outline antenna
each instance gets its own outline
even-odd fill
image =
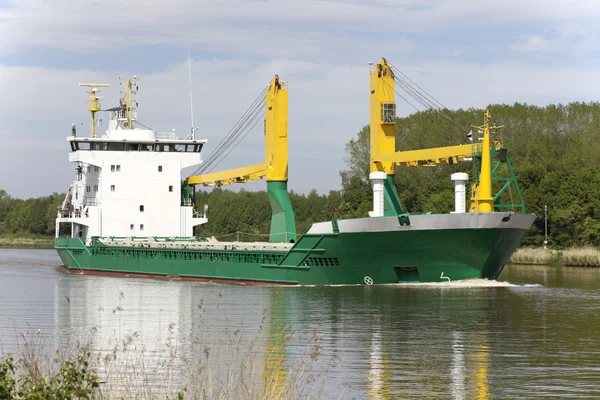
[[[100,98],[96,95],[100,91],[97,87],[109,87],[109,84],[89,83],[80,83],[79,86],[82,87],[90,87],[91,89],[86,93],[90,93],[90,97],[88,101],[88,109],[91,113],[91,137],[95,139],[95,129],[96,125],[95,114],[96,112],[100,111]]]
[[[191,71],[191,63],[190,52],[188,49],[188,65],[189,79],[190,101],[191,123],[191,139],[195,141],[195,133],[196,129],[194,126],[194,121],[193,100],[192,88]]]

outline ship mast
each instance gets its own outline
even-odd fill
[[[84,83],[80,83],[79,86],[82,87],[89,87],[92,89],[86,93],[90,93],[90,97],[88,101],[88,105],[89,105],[88,109],[91,113],[91,138],[95,138],[95,113],[100,111],[100,100],[97,94],[99,92],[98,87],[109,87],[109,84]]]
[[[123,78],[119,77],[120,83],[121,86],[125,85],[125,90],[120,92],[125,94],[123,98],[125,109],[125,114],[126,118],[125,127],[127,129],[133,129],[133,122],[136,118],[136,110],[138,105],[137,101],[134,100],[133,95],[137,94],[139,87],[135,82],[140,79],[134,74],[133,78]]]
[[[190,101],[191,123],[191,130],[190,135],[192,140],[195,140],[195,132],[197,129],[194,124],[194,120],[193,99],[192,93],[191,62],[190,53],[188,50],[188,69],[189,81]]]
[[[483,141],[481,155],[482,153],[479,184],[478,185],[471,200],[473,200],[472,211],[479,212],[494,212],[494,200],[492,192],[491,154],[490,153],[491,144],[490,139],[490,131],[503,128],[503,126],[489,125],[492,118],[490,111],[486,110],[484,117],[484,124],[480,126],[472,126],[482,131],[483,131]]]

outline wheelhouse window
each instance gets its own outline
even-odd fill
[[[115,190],[115,185],[111,185],[111,188],[110,188],[113,193]]]
[[[121,171],[121,166],[120,165],[116,165],[116,171],[119,172]]]
[[[169,192],[173,192],[173,185],[169,185]]]
[[[140,205],[139,207],[139,211],[142,212],[144,212],[144,205]]]
[[[97,141],[90,142],[77,140],[78,141],[70,141],[71,151],[87,150],[104,151],[138,151],[161,152],[192,152],[197,153],[201,152],[204,143],[180,143],[180,141],[166,142],[156,140],[156,143],[135,143],[127,141],[112,142],[112,141],[103,142]]]
[[[140,231],[143,231],[144,229],[144,224],[140,224]]]
[[[381,104],[382,116],[382,123],[387,124],[391,124],[395,123],[396,111],[396,104],[394,103],[383,103]]]
[[[163,169],[162,165],[159,165],[158,168],[158,172],[162,172],[163,170]]]
[[[133,232],[134,228],[134,224],[130,224],[130,230],[132,230]]]
[[[116,168],[116,166],[115,165],[111,165],[111,172],[115,172]]]

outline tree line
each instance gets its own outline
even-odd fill
[[[494,133],[492,139],[500,141],[507,149],[524,198],[527,211],[538,215],[534,225],[524,240],[524,245],[541,246],[544,233],[544,206],[548,206],[548,226],[549,242],[552,247],[600,246],[600,142],[600,103],[575,103],[542,107],[517,103],[510,105],[492,105],[488,107],[496,124],[505,126]],[[372,198],[369,178],[369,127],[365,126],[346,144],[345,169],[340,172],[342,189],[319,195],[315,189],[308,194],[289,193],[295,212],[297,229],[300,234],[314,221],[368,216]],[[198,189],[195,202],[199,211],[205,203],[209,205],[209,222],[197,228],[196,235],[211,235],[227,240],[264,240],[268,234],[270,221],[270,206],[266,192],[233,191],[219,188],[209,191]],[[444,110],[443,115],[435,111],[418,112],[404,118],[398,118],[396,125],[396,150],[407,150],[469,143],[466,136],[472,125],[480,125],[483,120],[484,109]],[[477,173],[471,161],[455,165],[443,165],[432,167],[397,167],[395,182],[404,209],[411,213],[436,212],[444,213],[453,210],[453,185],[449,175],[455,172],[467,172],[473,178]],[[0,233],[53,235],[56,211],[64,196],[55,193],[50,196],[24,200],[11,198],[5,191],[0,190]],[[505,195],[516,199],[517,193],[509,190]],[[480,136],[474,128],[473,133],[475,140]]]

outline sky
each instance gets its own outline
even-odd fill
[[[28,198],[66,191],[74,176],[74,165],[69,164],[66,139],[73,123],[86,135],[89,129],[86,92],[79,82],[107,83],[112,86],[102,91],[104,108],[119,104],[118,76],[140,76],[138,121],[157,130],[185,135],[191,127],[188,72],[188,51],[191,57],[194,118],[198,138],[207,138],[204,159],[233,126],[276,73],[289,84],[289,188],[305,194],[314,188],[323,193],[340,188],[339,171],[344,168],[344,145],[369,123],[369,63],[384,57],[448,108],[482,108],[489,104],[518,102],[540,105],[578,101],[598,101],[600,94],[600,3],[596,0],[221,0],[122,1],[54,0],[0,0],[0,187],[14,197]],[[264,162],[264,145],[260,123],[244,143],[219,167],[230,168]],[[408,115],[415,110],[397,98],[399,117]],[[249,190],[265,189],[262,181],[243,186]]]

